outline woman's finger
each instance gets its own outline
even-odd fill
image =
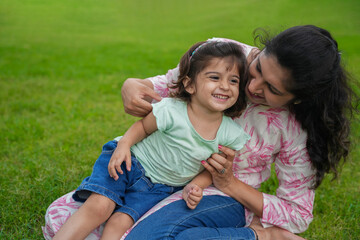
[[[206,161],[201,161],[202,164],[207,171],[212,175],[214,175],[217,171],[215,168]]]
[[[143,117],[147,115],[152,109],[152,105],[146,101],[142,99],[140,99],[139,102],[142,102],[137,105],[131,105],[125,108],[125,112],[134,116],[141,117]]]
[[[218,161],[213,158],[209,158],[207,161],[215,170],[219,172],[220,171],[225,167]]]
[[[235,156],[235,152],[234,150],[224,146],[219,145],[219,150],[225,154],[227,159],[233,161],[233,160]]]

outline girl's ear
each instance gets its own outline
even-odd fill
[[[190,78],[187,75],[186,78],[183,80],[183,84],[186,91],[191,95],[195,93],[195,87],[193,83],[192,83]]]

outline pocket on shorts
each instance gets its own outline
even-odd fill
[[[132,168],[131,173],[133,176],[137,176],[134,182],[128,187],[128,191],[136,191],[140,192],[149,191],[154,187],[154,185],[149,178],[145,176],[145,170],[142,166],[140,162],[134,157],[132,155]]]
[[[132,191],[141,192],[149,191],[153,188],[154,184],[145,176],[142,176],[133,184],[128,188],[128,191]]]

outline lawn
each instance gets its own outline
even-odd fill
[[[356,0],[337,1],[333,0],[255,0],[251,1],[227,0],[223,1],[213,0],[106,0],[102,1],[88,0],[78,1],[64,0],[60,1],[44,0],[1,0],[0,5],[0,180],[0,239],[41,239],[45,211],[52,201],[77,187],[81,180],[91,173],[92,166],[105,142],[123,133],[137,118],[124,114],[120,93],[123,81],[129,77],[146,77],[165,73],[167,69],[175,67],[184,51],[194,43],[212,37],[227,37],[253,45],[252,32],[256,27],[265,27],[277,32],[293,25],[314,24],[328,29],[338,41],[346,67],[359,82],[360,76],[360,2]],[[360,123],[354,121],[352,129],[352,152],[349,160],[344,166],[340,179],[332,181],[329,175],[316,192],[314,220],[310,227],[302,236],[309,239],[359,239],[360,203],[358,199],[360,192]],[[268,192],[274,192],[274,177],[261,188]],[[354,85],[355,90],[360,93],[359,88]]]

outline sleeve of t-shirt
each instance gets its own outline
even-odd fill
[[[226,118],[227,124],[225,136],[226,136],[224,147],[225,146],[237,151],[243,148],[243,147],[247,142],[250,138],[250,137],[244,130],[241,126],[236,123],[230,118]]]
[[[174,124],[174,119],[172,114],[171,113],[172,105],[171,101],[174,99],[168,98],[163,98],[161,101],[156,103],[152,104],[153,108],[153,113],[156,119],[157,126],[158,130],[164,132],[170,129]]]

